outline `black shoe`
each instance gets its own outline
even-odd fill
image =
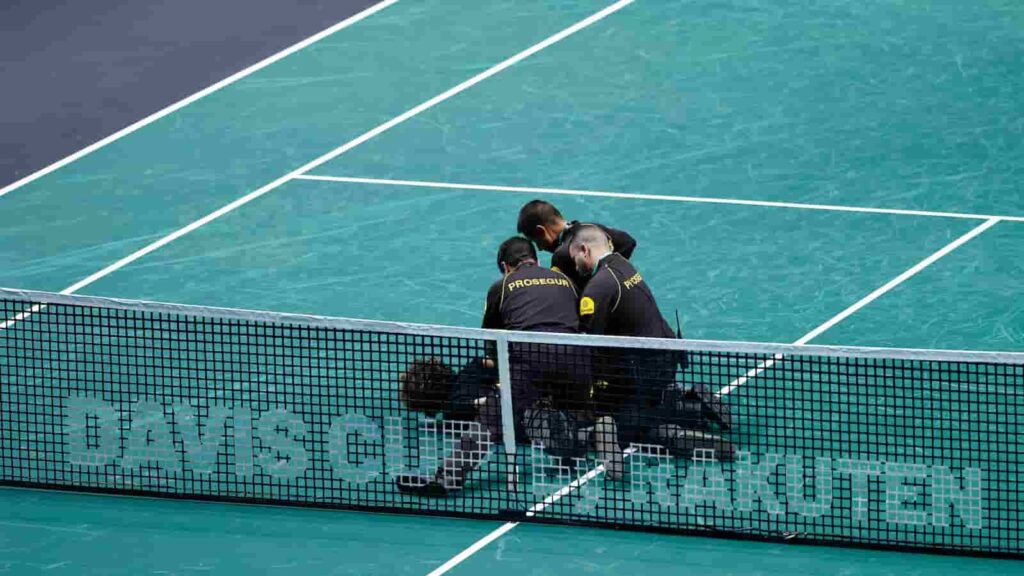
[[[461,483],[456,482],[447,487],[445,483],[432,476],[413,474],[400,474],[395,479],[396,486],[400,492],[422,496],[437,497],[445,497],[449,495],[453,492],[462,488]]]
[[[725,462],[735,461],[735,447],[731,441],[720,436],[699,431],[683,429],[677,426],[669,425],[663,425],[654,430],[655,439],[676,457],[689,459]]]
[[[702,384],[698,383],[685,393],[684,397],[692,398],[700,401],[702,410],[702,416],[707,419],[718,424],[722,430],[727,430],[731,428],[731,414],[728,404],[724,403],[721,398],[713,393]]]

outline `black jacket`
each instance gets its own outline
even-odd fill
[[[626,258],[619,254],[612,253],[601,259],[596,273],[587,284],[580,302],[580,330],[586,333],[636,337],[675,338],[673,331],[662,315],[650,289],[639,273]]]
[[[488,293],[482,328],[538,332],[578,333],[577,293],[572,283],[564,274],[533,264],[525,264],[492,285]],[[543,396],[549,396],[557,403],[564,403],[567,398],[576,398],[589,388],[589,356],[580,356],[580,352],[566,350],[564,346],[540,344],[512,343],[509,347],[509,353],[513,408],[517,419]]]
[[[524,331],[578,333],[577,292],[571,281],[562,273],[536,265],[525,264],[492,285],[488,292],[482,328]]]

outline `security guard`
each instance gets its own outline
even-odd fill
[[[537,244],[541,249],[552,253],[551,264],[552,269],[565,273],[581,292],[589,277],[578,273],[570,254],[569,248],[576,231],[583,225],[578,221],[567,222],[558,209],[550,203],[542,200],[533,200],[524,205],[520,210],[517,226],[519,232]],[[626,232],[598,224],[593,224],[601,229],[610,239],[613,251],[629,260],[637,244],[635,239]]]
[[[491,445],[501,439],[500,400],[498,390],[498,368],[492,358],[473,358],[457,373],[439,358],[416,359],[401,377],[400,399],[408,408],[432,415],[440,413],[447,421],[456,420],[458,442],[453,452],[442,460],[434,473],[429,475],[404,474],[395,479],[399,490],[424,495],[442,496],[463,488],[467,475],[487,457]],[[509,347],[509,356],[514,418],[518,442],[540,443],[551,455],[569,458],[585,454],[589,438],[586,433],[581,433],[577,415],[590,390],[590,354],[586,349],[549,344],[512,343]],[[578,332],[577,293],[566,275],[537,266],[537,254],[531,242],[523,238],[510,238],[500,245],[496,264],[503,275],[488,291],[483,328],[525,331],[573,333]]]
[[[651,291],[639,273],[624,256],[611,251],[608,246],[608,237],[602,229],[595,225],[584,224],[578,227],[570,246],[570,252],[575,268],[580,275],[590,277],[580,301],[580,320],[582,331],[587,333],[623,336],[661,338],[675,338],[673,330],[661,314]]]
[[[513,237],[503,242],[499,248],[497,259],[498,268],[503,274],[503,278],[495,282],[488,291],[482,328],[526,331],[578,333],[579,320],[576,313],[577,292],[575,287],[564,273],[539,266],[537,262],[537,254],[531,242],[523,238]]]
[[[719,400],[699,386],[686,392],[679,391],[675,385],[676,368],[681,363],[685,364],[685,355],[675,351],[617,348],[601,350],[596,356],[595,379],[607,384],[594,388],[595,404],[599,412],[609,416],[598,421],[598,451],[607,459],[610,478],[616,476],[622,451],[611,447],[614,443],[653,442],[664,446],[677,455],[689,457],[697,450],[712,450],[720,460],[733,458],[732,445],[723,438],[705,433],[708,421],[715,421],[724,429],[729,427],[729,417]],[[585,333],[635,337],[672,338],[676,336],[660,312],[652,292],[641,275],[627,259],[609,249],[609,238],[601,228],[593,225],[580,225],[571,241],[570,252],[579,273],[590,278],[582,295],[579,310],[581,331]]]
[[[515,236],[502,243],[498,252],[497,263],[504,276],[492,285],[488,293],[482,328],[540,332],[573,333],[579,332],[579,318],[576,312],[578,299],[575,287],[565,274],[538,266],[536,249],[529,240]],[[510,347],[510,361],[513,384],[513,402],[517,414],[534,405],[543,398],[556,410],[580,408],[589,392],[591,359],[588,349],[561,345],[514,343]]]

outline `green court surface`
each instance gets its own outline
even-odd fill
[[[687,338],[1024,352],[1024,175],[1019,166],[1024,150],[1024,4],[1010,0],[875,0],[691,1],[637,0],[366,139],[301,175],[296,170],[612,4],[606,0],[402,1],[38,180],[0,196],[0,286],[207,305],[468,326],[478,325],[498,243],[515,232],[516,211],[524,201],[542,196],[573,218],[600,221],[630,231],[640,243],[634,258],[667,314],[677,309]],[[107,497],[6,489],[0,491],[0,573],[133,574],[426,574],[499,526],[496,522]],[[536,574],[1005,574],[1023,570],[1018,562],[731,541],[568,527],[519,525],[454,568],[451,573]],[[273,184],[264,194],[148,252],[137,252],[242,196]],[[132,262],[92,275],[131,255]]]
[[[0,500],[6,512],[2,521],[4,558],[0,563],[0,570],[13,574],[64,573],[124,575],[151,574],[352,574],[425,574],[499,524],[482,521],[200,503],[0,489]],[[922,575],[935,573],[980,576],[1009,574],[1019,567],[1015,561],[948,557],[741,542],[726,540],[538,525],[522,525],[450,573],[454,574],[534,575],[651,573],[656,574],[696,573],[742,575],[796,574]],[[132,550],[113,559],[100,551]]]

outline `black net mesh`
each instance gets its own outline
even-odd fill
[[[213,313],[197,309],[104,303],[98,300],[0,295],[0,462],[0,484],[526,520],[989,554],[1022,555],[1020,420],[1024,366],[1014,360],[908,359],[804,352],[795,347],[784,355],[714,349],[681,351],[587,346],[568,338],[559,344],[512,342],[503,366],[502,341],[492,332],[469,338],[445,329],[433,334],[352,322],[304,321],[295,317]]]
[[[1021,479],[1020,415],[1024,369],[1020,364],[787,354],[781,355],[697,350],[688,352],[684,361],[662,352],[610,353],[620,359],[593,375],[609,402],[591,402],[594,442],[589,453],[571,465],[536,447],[517,456],[538,498],[592,471],[587,482],[535,513],[546,520],[759,536],[775,539],[1021,555],[1022,512],[1017,488]]]

